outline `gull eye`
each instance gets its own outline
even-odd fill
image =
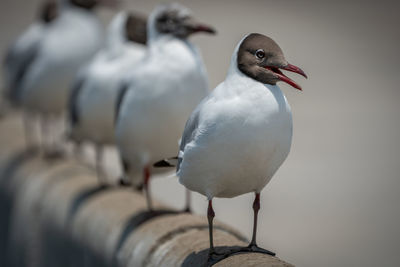
[[[257,50],[255,54],[258,59],[263,59],[265,57],[265,53],[262,49],[258,49],[260,50]]]

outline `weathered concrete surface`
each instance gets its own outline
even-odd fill
[[[178,212],[155,202],[156,210],[163,210],[162,215],[154,216],[146,211],[146,203],[142,195],[130,189],[99,186],[93,170],[72,159],[49,161],[42,160],[38,152],[33,150],[28,151],[24,150],[23,138],[17,116],[11,116],[0,122],[0,242],[0,266],[34,267],[67,266],[122,266],[126,267],[147,266],[205,266],[208,244],[208,231],[206,217]],[[292,266],[275,257],[259,254],[242,254],[229,257],[219,262],[214,266]],[[216,246],[244,246],[247,242],[240,232],[216,221],[214,237]]]

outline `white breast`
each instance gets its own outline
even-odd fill
[[[291,146],[292,130],[292,120],[290,108],[283,94],[278,86],[264,85],[242,75],[232,75],[226,81],[216,88],[207,101],[203,102],[201,109],[197,134],[192,142],[185,147],[183,159],[179,174],[181,183],[191,190],[196,191],[210,198],[215,197],[231,197],[250,192],[260,192],[269,181],[288,155]]]
[[[124,158],[139,160],[141,165],[150,163],[177,153],[178,141],[183,130],[187,119],[195,107],[208,92],[208,84],[203,64],[196,50],[188,44],[176,39],[165,39],[156,44],[152,44],[148,60],[137,71],[133,76],[132,85],[123,102],[116,130],[118,145]]]
[[[25,107],[34,111],[58,114],[65,110],[69,89],[78,69],[88,62],[103,45],[103,33],[101,25],[95,16],[91,13],[74,8],[63,10],[59,18],[51,25],[42,40],[38,54],[34,62],[30,67],[22,86],[22,99]]]
[[[39,44],[46,29],[46,25],[38,22],[33,24],[24,32],[20,35],[10,48],[11,57],[9,61],[6,62],[5,69],[5,75],[6,89],[10,90],[12,85],[18,77],[18,73],[25,63],[27,57],[29,57],[29,53],[33,50],[35,46]]]
[[[114,144],[114,134],[115,114],[117,98],[120,86],[126,74],[130,69],[134,68],[138,61],[142,59],[145,51],[145,47],[131,47],[128,44],[120,47],[119,55],[109,59],[107,51],[98,56],[100,59],[94,61],[90,67],[85,73],[85,81],[78,98],[79,123],[74,131],[74,136],[78,135],[80,139],[89,140],[99,144]]]

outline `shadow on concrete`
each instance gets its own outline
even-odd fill
[[[32,148],[25,149],[22,151],[15,153],[8,161],[4,166],[3,170],[0,175],[0,183],[2,184],[10,180],[21,167],[23,165],[28,162],[39,154],[39,149],[34,147],[30,147]]]
[[[39,154],[39,150],[35,148],[31,148],[29,149],[25,149],[16,153],[12,156],[9,159],[4,165],[3,171],[0,174],[0,188],[1,186],[0,195],[0,258],[0,266],[10,266],[8,254],[9,233],[10,227],[10,220],[12,209],[12,204],[15,202],[12,200],[12,196],[8,190],[8,186],[10,185],[10,181],[14,178],[17,172],[23,165],[27,163],[34,158]]]
[[[215,253],[209,260],[209,249],[205,249],[199,252],[194,252],[187,256],[181,266],[182,267],[200,266],[203,267],[210,267],[227,258],[235,255],[249,253],[260,253],[262,252],[257,252],[249,251],[249,247],[231,246],[220,246],[215,248],[216,255]]]
[[[117,258],[118,254],[118,253],[130,235],[132,233],[141,225],[155,218],[166,215],[179,214],[183,212],[171,210],[153,210],[151,211],[143,211],[132,215],[132,217],[127,221],[121,234],[118,240],[115,251],[114,250],[113,261],[113,266],[118,266]]]
[[[68,212],[67,219],[67,226],[71,225],[72,222],[75,216],[79,210],[85,203],[86,202],[97,195],[108,190],[112,190],[112,187],[111,187],[107,185],[96,185],[96,186],[80,193],[77,197],[73,200]]]

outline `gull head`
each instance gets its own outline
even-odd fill
[[[298,84],[282,73],[282,70],[293,72],[301,75],[307,78],[307,75],[298,67],[287,62],[281,49],[275,41],[264,35],[256,33],[252,33],[243,39],[239,47],[237,54],[237,66],[240,71],[249,77],[254,79],[262,83],[267,84],[275,85],[277,82],[282,81],[287,83],[298,90],[302,90]]]

